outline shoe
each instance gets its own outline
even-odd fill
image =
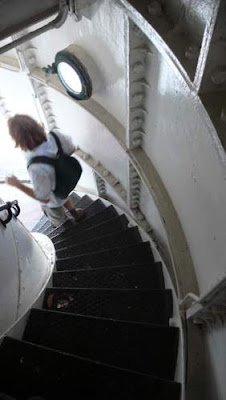
[[[85,216],[85,211],[83,209],[79,208],[76,209],[72,210],[71,209],[70,213],[73,217],[76,222],[78,222],[84,218]]]

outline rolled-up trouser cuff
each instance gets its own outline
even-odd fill
[[[42,205],[42,209],[45,214],[49,220],[51,224],[55,227],[56,227],[64,223],[67,218],[63,207],[52,208]]]

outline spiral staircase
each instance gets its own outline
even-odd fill
[[[149,241],[143,242],[137,226],[128,227],[129,221],[125,214],[119,215],[113,206],[107,206],[99,199],[94,201],[87,195],[81,197],[73,194],[75,206],[85,208],[86,218],[79,223],[69,220],[57,228],[51,226],[44,215],[33,230],[48,235],[54,244],[56,252],[56,265],[52,278],[52,284],[45,289],[42,308],[32,308],[29,313],[24,331],[21,339],[5,336],[0,347],[0,400],[42,399],[49,400],[67,398],[129,399],[176,400],[181,398],[181,384],[174,380],[178,354],[179,328],[169,324],[169,320],[173,317],[173,297],[170,289],[166,289],[161,262],[155,262]]]
[[[49,236],[55,246],[57,259],[51,285],[47,285],[42,307],[35,303],[28,316],[22,337],[8,333],[0,343],[0,400],[39,400],[70,398],[106,397],[124,399],[163,399],[226,400],[225,370],[226,306],[225,232],[226,218],[225,154],[226,92],[226,1],[144,0],[47,0],[43,3],[32,0],[9,0],[1,2],[0,25],[1,40],[0,53],[1,88],[0,93],[0,117],[7,119],[16,112],[30,113],[47,127],[70,135],[77,147],[75,154],[83,164],[84,180],[79,189],[110,200],[133,216],[142,230],[125,215],[105,201],[74,197],[76,204],[86,208],[86,219],[78,224],[66,222],[62,227],[52,230],[44,216],[34,230]],[[56,76],[46,77],[44,71],[54,60],[58,52],[72,50],[72,45],[81,46],[98,67],[93,77],[93,94],[91,100],[78,102],[67,93]],[[13,303],[15,299],[10,271],[17,273],[16,263],[10,263],[18,250],[2,235],[0,241],[0,298],[9,296]],[[41,281],[39,270],[45,275],[45,261],[35,252],[40,270],[33,261],[32,283],[25,285],[27,302],[36,283]],[[144,232],[149,232],[165,263],[159,261]],[[30,233],[26,231],[22,238],[28,255],[35,242],[29,240]],[[15,160],[3,151],[0,156],[0,170],[8,161],[12,165]],[[5,308],[0,302],[0,310],[8,317],[11,301],[5,302]],[[179,308],[184,324],[175,324],[175,313]],[[168,272],[176,290],[176,297],[167,280]],[[13,240],[13,230],[1,228]],[[0,334],[5,330],[0,315]],[[25,271],[32,272],[27,261]],[[14,169],[19,174],[20,162]],[[21,211],[28,214],[26,204]],[[4,275],[10,288],[4,283]],[[4,192],[5,201],[9,199]]]

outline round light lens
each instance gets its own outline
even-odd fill
[[[65,62],[60,62],[57,66],[57,71],[59,76],[64,83],[64,84],[68,89],[68,90],[77,94],[81,93],[82,91],[82,85],[81,80],[78,74],[75,69]]]

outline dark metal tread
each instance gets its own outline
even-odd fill
[[[51,227],[50,221],[48,219],[45,215],[44,213],[40,220],[35,226],[32,230],[32,232],[39,232],[43,233],[45,231],[50,227]],[[74,191],[70,196],[73,202],[75,207],[81,199]]]
[[[83,195],[77,203],[76,202],[76,207],[78,207],[81,208],[79,207],[85,208],[89,207],[93,202],[93,201],[88,195],[84,195],[84,197]]]
[[[74,227],[75,226],[75,222],[71,217],[70,219],[66,219],[65,222],[57,227],[52,226],[49,221],[47,221],[45,229],[40,232],[44,234],[50,237],[52,232],[54,232],[56,230],[60,230],[60,232],[65,232]]]
[[[114,217],[106,221],[94,226],[89,227],[83,230],[78,230],[74,229],[71,235],[64,239],[56,241],[54,244],[56,250],[62,248],[70,246],[84,241],[85,240],[89,240],[96,237],[96,238],[105,235],[118,231],[127,229],[128,225],[128,220],[124,213],[123,215]]]
[[[145,289],[152,289],[156,288],[160,289],[164,289],[164,280],[161,263],[157,261],[157,263],[146,265],[145,264],[117,266],[103,268],[75,270],[56,272],[53,273],[53,286],[55,287],[100,288],[122,288]]]
[[[72,235],[74,231],[79,232],[79,230],[83,230],[90,223],[90,219],[92,218],[101,212],[105,210],[105,206],[104,205],[100,200],[97,200],[94,202],[89,206],[85,209],[86,215],[84,219],[77,223],[74,221],[73,227],[72,225],[71,228],[67,230],[67,233],[64,228],[61,231],[60,227],[57,228],[48,235],[54,243],[57,241],[64,239]]]
[[[71,269],[92,268],[106,267],[108,266],[133,264],[154,262],[153,254],[152,253],[149,242],[145,242],[121,247],[117,247],[106,250],[99,251],[72,257],[66,257],[56,260],[56,267],[57,271],[67,270]]]
[[[139,231],[137,227],[133,227],[126,230],[108,234],[100,237],[94,238],[90,240],[85,240],[82,242],[57,250],[56,249],[57,258],[73,257],[82,254],[86,254],[97,251],[105,250],[116,247],[120,246],[124,246],[132,244],[141,243],[142,241]]]
[[[178,328],[131,322],[105,319],[44,310],[32,309],[24,333],[23,340],[61,351],[120,367],[156,376],[165,379],[173,380],[176,366],[179,332]]]
[[[50,310],[55,310],[63,312],[69,312],[99,317],[123,320],[132,321],[148,322],[156,324],[163,324],[167,325],[169,320],[172,316],[173,310],[172,294],[170,290],[124,289],[112,289],[94,288],[90,289],[78,288],[46,288],[43,304],[43,308]]]
[[[54,227],[49,223],[49,225],[47,225],[45,229],[43,229],[42,233],[46,235],[50,236],[54,233],[52,232],[63,232],[68,229],[70,229],[73,224],[71,224],[71,221],[66,221],[65,223],[61,225],[56,228]],[[94,202],[89,198],[90,197],[86,195],[81,198],[80,198],[75,207],[81,207],[85,209]],[[66,212],[68,216],[69,214],[66,209],[65,207],[65,212]],[[74,219],[71,220],[74,222],[76,222],[72,220]]]
[[[14,395],[18,399],[25,399],[30,396],[35,395],[43,396],[47,400],[61,400],[64,398],[76,398],[83,400],[93,397],[103,400],[116,400],[114,399],[123,400],[127,399],[134,400],[140,400],[142,394],[142,400],[150,400],[150,398],[157,400],[179,400],[180,396],[180,384],[170,381],[159,379],[146,374],[136,373],[128,370],[122,369],[99,363],[80,357],[67,354],[38,345],[6,337],[3,342],[0,348],[0,359],[1,391],[10,391],[10,395]]]
[[[85,206],[81,207],[85,210],[85,214],[84,221],[88,219],[91,216],[104,209],[105,207],[105,205],[98,199],[86,207]],[[51,226],[44,231],[42,232],[47,235],[51,238],[53,236],[59,235],[69,228],[65,229],[66,223],[63,224],[55,228],[52,226]],[[79,226],[79,224],[82,222],[77,223],[72,219],[74,223],[74,225]],[[83,204],[82,199],[83,201],[83,197],[79,203]],[[84,201],[85,203],[86,205],[86,201]],[[68,227],[71,228],[71,227],[72,226]]]
[[[72,192],[70,195],[71,200],[72,200],[75,207],[77,207],[82,197],[79,196],[76,192]]]

